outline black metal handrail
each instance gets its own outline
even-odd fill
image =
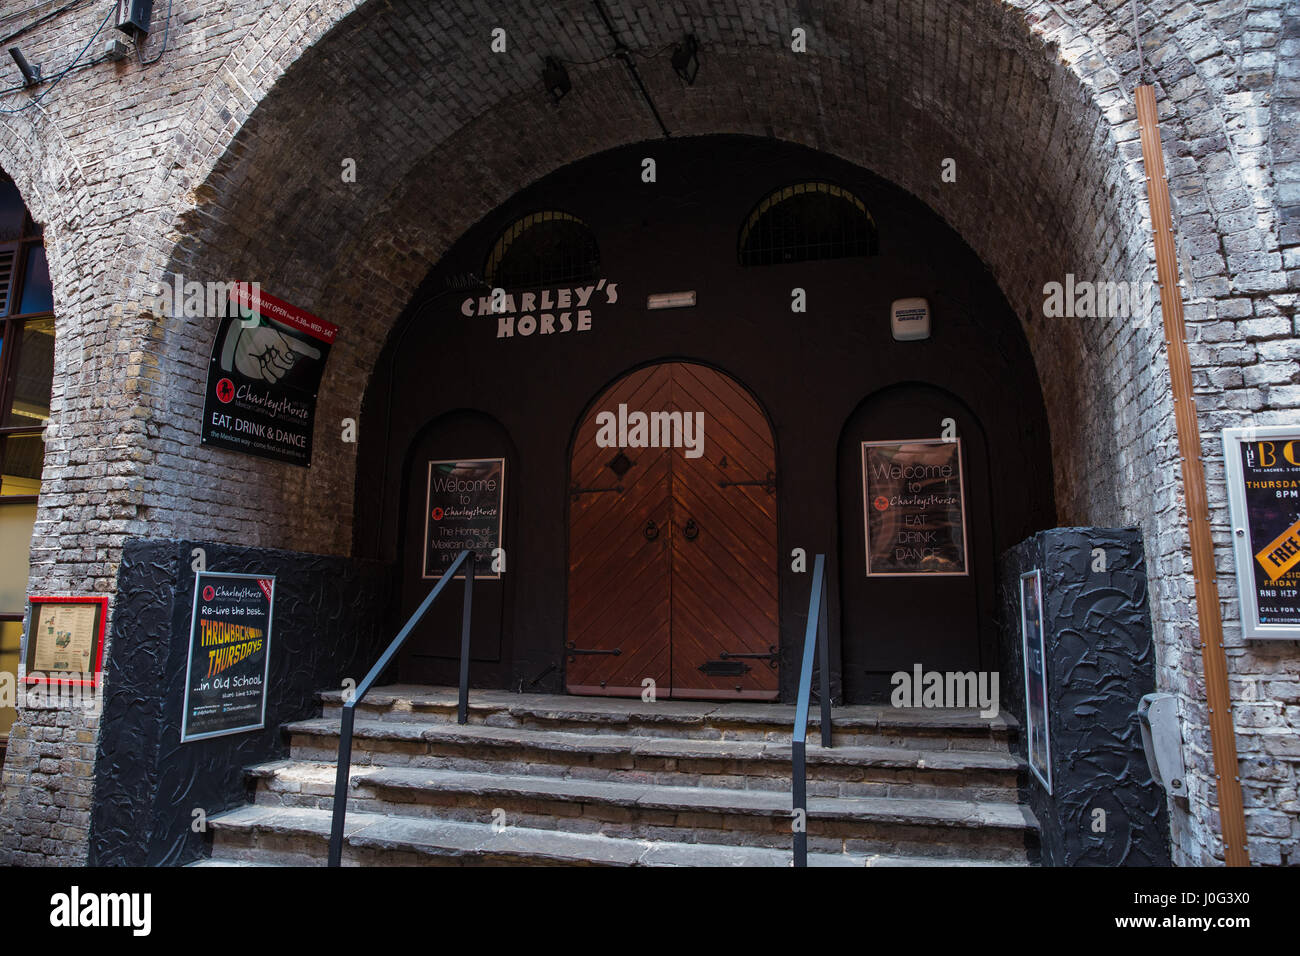
[[[332,822],[328,866],[339,867],[341,859],[349,780],[355,708],[388,665],[416,626],[463,564],[465,568],[465,585],[463,602],[459,676],[459,689],[457,723],[463,725],[467,723],[468,695],[469,649],[471,629],[472,592],[475,570],[475,556],[472,550],[467,549],[459,554],[352,694],[343,704],[342,711],[337,772],[332,812]]]
[[[792,741],[792,809],[794,833],[794,866],[807,867],[807,827],[806,738],[814,661],[815,657],[820,660],[820,723],[822,746],[828,749],[832,747],[831,703],[829,688],[829,663],[826,605],[825,554],[815,556],[812,587],[802,658],[796,713]]]

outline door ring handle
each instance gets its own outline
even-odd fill
[[[692,517],[687,522],[683,529],[684,535],[687,540],[692,541],[699,537],[700,529]]]
[[[659,530],[654,520],[652,519],[648,521],[643,530],[644,535],[647,540],[652,541],[656,540],[659,535]]]

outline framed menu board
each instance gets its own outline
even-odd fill
[[[96,687],[100,680],[108,598],[104,596],[32,596],[25,655],[26,673],[24,682],[28,684],[64,684]]]
[[[504,458],[487,459],[430,461],[425,514],[425,554],[422,577],[426,579],[439,579],[461,551],[471,548],[476,558],[475,579],[497,579],[501,574],[490,571],[492,552],[501,546],[504,486]],[[463,572],[455,576],[462,579]]]
[[[1244,638],[1300,640],[1300,426],[1271,426],[1255,428],[1224,428],[1223,438],[1233,544]]]
[[[867,576],[964,576],[968,574],[966,525],[964,511],[964,489],[960,438],[862,442],[864,520]]]

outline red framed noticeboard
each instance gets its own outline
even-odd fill
[[[88,686],[98,686],[102,672],[102,661],[108,601],[106,596],[44,596],[29,596],[30,611],[24,651],[25,669],[24,683]]]

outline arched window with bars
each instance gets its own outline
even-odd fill
[[[483,273],[486,283],[493,288],[523,289],[562,285],[596,279],[599,273],[600,257],[594,234],[582,220],[562,211],[544,210],[520,217],[504,230],[488,255]]]
[[[825,181],[809,181],[786,186],[767,195],[754,207],[741,229],[738,245],[739,262],[743,266],[757,266],[875,255],[877,251],[877,233],[874,221],[862,200],[846,189]]]

